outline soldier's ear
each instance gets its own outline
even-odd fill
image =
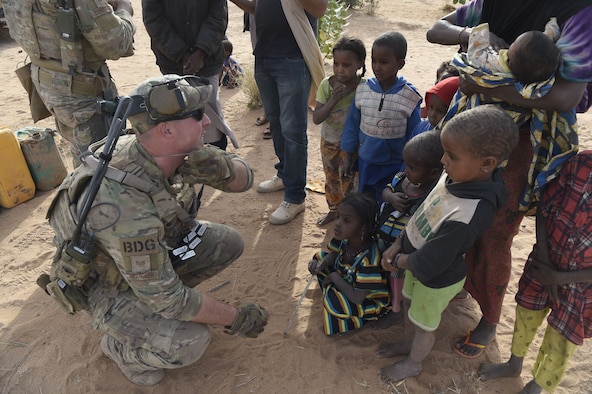
[[[156,129],[157,127],[157,132],[164,138],[172,138],[173,134],[169,128],[167,122],[161,122],[157,124]]]

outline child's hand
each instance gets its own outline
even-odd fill
[[[389,202],[390,202],[393,207],[398,211],[401,212],[405,212],[408,210],[410,202],[409,203],[408,195],[402,192],[394,192],[396,193],[392,193],[392,195]]]
[[[350,153],[346,153],[346,157],[344,158],[343,165],[339,167],[339,176],[343,179],[350,179],[353,177],[352,162],[352,154]]]
[[[309,262],[308,267],[309,272],[313,275],[315,275],[322,270],[323,267],[322,266],[323,261],[321,259],[321,261],[314,259]]]
[[[344,84],[337,82],[335,86],[334,87],[333,92],[331,98],[338,102],[345,97],[349,93],[345,84]]]
[[[395,258],[401,251],[401,242],[397,239],[382,255],[381,264],[382,268],[386,271],[395,271],[397,268],[392,264]]]

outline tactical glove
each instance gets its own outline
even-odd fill
[[[183,175],[183,178],[186,183],[193,184],[199,183],[204,184],[218,188],[232,181],[236,176],[233,159],[235,155],[224,151],[216,147],[210,145],[206,145],[201,149],[192,151],[188,156],[184,163],[179,167],[178,172]]]
[[[238,333],[241,335],[251,338],[256,338],[265,328],[269,314],[265,309],[253,303],[249,303],[238,308],[238,313],[232,325],[233,326],[226,326],[225,332],[231,335]]]

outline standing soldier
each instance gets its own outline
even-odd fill
[[[133,54],[133,36],[136,29],[132,19],[133,9],[130,0],[4,0],[3,4],[11,37],[24,49],[32,62],[28,65],[33,86],[44,105],[55,118],[56,126],[62,137],[69,141],[75,166],[79,164],[78,156],[92,143],[105,137],[109,125],[97,105],[97,100],[117,98],[117,90],[106,63],[106,59],[114,60]]]

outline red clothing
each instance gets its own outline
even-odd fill
[[[547,226],[550,260],[559,271],[576,271],[592,267],[592,151],[584,151],[569,160],[561,171],[559,178],[548,186],[542,194],[540,210],[547,219]],[[532,277],[529,267],[533,264],[529,257],[519,284],[519,290],[515,299],[522,307],[533,310],[540,310],[548,307],[552,309],[547,319],[549,324],[571,342],[577,345],[583,345],[583,339],[592,337],[592,283],[575,283],[561,286],[558,291],[560,302],[556,305],[550,300],[542,285]]]
[[[468,268],[467,280],[464,287],[473,296],[480,306],[484,319],[491,324],[499,323],[505,293],[511,274],[511,247],[514,236],[518,233],[524,213],[519,210],[519,201],[527,182],[528,169],[532,158],[532,145],[530,141],[529,130],[520,130],[519,145],[514,149],[502,174],[505,186],[510,193],[508,204],[497,211],[492,225],[486,233],[481,237],[465,255]]]

